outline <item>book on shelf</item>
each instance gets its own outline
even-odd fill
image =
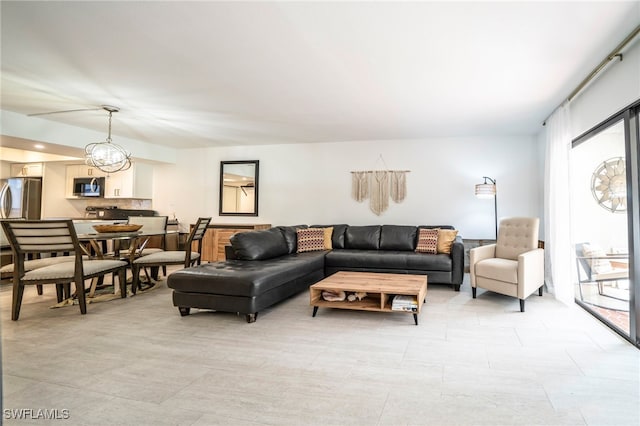
[[[391,309],[399,311],[417,311],[418,307],[418,302],[416,296],[406,295],[396,295],[393,299]]]

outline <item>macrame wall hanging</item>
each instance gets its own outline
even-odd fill
[[[352,171],[352,198],[359,202],[369,199],[370,208],[376,215],[380,215],[388,208],[390,199],[397,203],[402,202],[406,196],[406,173],[411,172],[408,170],[388,170],[381,154],[378,159],[382,162],[384,169],[377,170],[357,171]]]

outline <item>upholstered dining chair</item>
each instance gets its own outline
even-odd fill
[[[3,221],[2,225],[12,249],[14,260],[12,314],[12,320],[18,321],[25,285],[56,284],[59,298],[62,286],[74,283],[81,313],[86,315],[85,280],[103,276],[112,273],[117,273],[122,297],[126,297],[126,287],[125,270],[127,262],[116,260],[92,260],[83,255],[83,251],[78,239],[72,220],[30,220],[26,221]],[[25,266],[27,256],[31,254],[48,254],[69,251],[73,260],[40,267],[36,269],[28,270]]]
[[[130,216],[128,219],[128,223],[142,225],[142,229],[143,233],[166,233],[168,222],[168,216]],[[166,246],[166,234],[160,237],[160,247],[147,247],[149,240],[146,240],[141,247],[138,247],[134,257],[143,256],[164,251]],[[162,265],[163,275],[166,276],[166,265]],[[157,267],[156,270],[152,272],[152,276],[157,279]]]
[[[135,294],[140,284],[140,279],[139,277],[141,268],[157,267],[169,265],[184,265],[185,268],[197,263],[200,264],[202,252],[202,240],[212,217],[204,218],[200,217],[192,228],[185,245],[185,250],[167,251],[158,252],[136,258],[132,263],[133,280],[132,285],[132,293]],[[197,251],[192,250],[193,243],[196,243]]]
[[[538,248],[539,218],[514,217],[500,220],[497,243],[474,248],[470,250],[470,272],[472,295],[475,300],[478,287],[483,289],[518,298],[520,302],[520,311],[525,312],[525,299],[536,290],[542,296],[544,281],[544,249]]]
[[[75,257],[63,253],[54,253],[50,256],[46,257],[38,257],[41,255],[37,253],[34,257],[24,261],[24,271],[27,272],[40,268],[65,262],[75,262]],[[0,268],[0,279],[5,280],[9,280],[13,278],[15,266],[13,262]],[[38,295],[42,295],[43,291],[42,284],[36,285]],[[58,301],[61,302],[62,298],[61,287],[57,286],[58,296]],[[66,297],[69,297],[68,285],[65,288]]]

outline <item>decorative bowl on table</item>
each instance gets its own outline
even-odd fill
[[[135,232],[139,230],[144,225],[134,224],[110,224],[106,225],[93,225],[93,228],[99,233],[107,233],[128,232]]]

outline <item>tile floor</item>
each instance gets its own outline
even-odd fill
[[[467,281],[459,294],[444,286],[430,286],[419,326],[415,326],[410,315],[320,309],[316,318],[312,318],[307,293],[300,294],[261,313],[256,323],[248,324],[235,314],[198,311],[183,319],[172,305],[171,294],[165,283],[155,290],[133,297],[88,305],[88,314],[81,317],[77,306],[49,309],[55,302],[54,286],[47,286],[42,297],[28,287],[19,322],[10,321],[11,290],[7,285],[0,288],[3,390],[3,424],[110,425],[582,425],[640,425],[640,352],[578,307],[566,308],[547,294],[528,298],[525,314],[519,312],[517,300],[481,291],[474,301]],[[68,419],[44,421],[42,409]],[[10,418],[20,411],[28,420]]]

